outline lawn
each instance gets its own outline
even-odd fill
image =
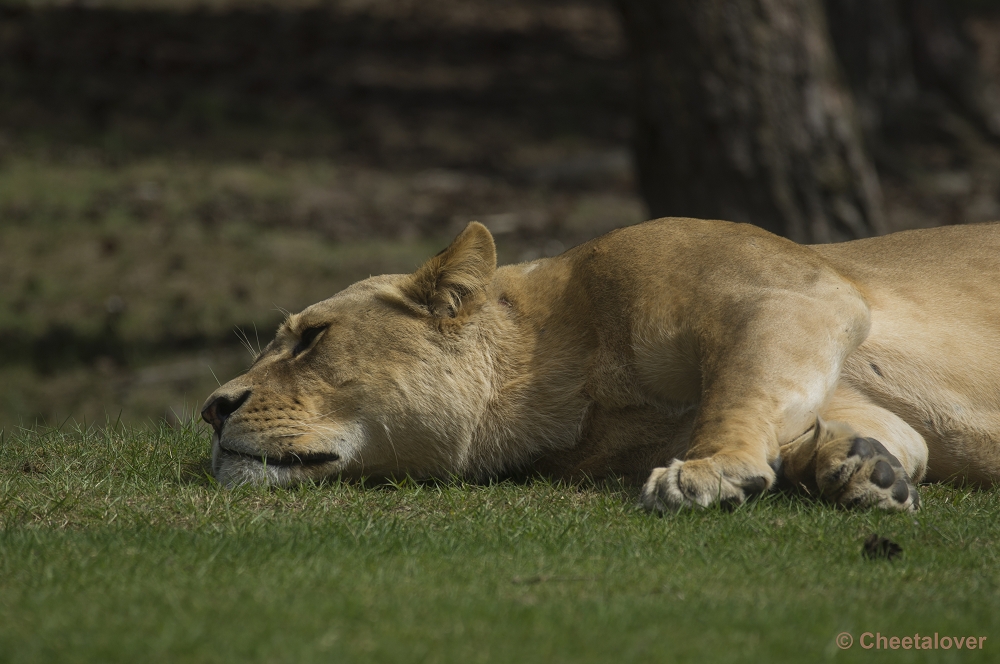
[[[624,661],[995,661],[1000,638],[1000,490],[978,492],[943,486],[923,486],[924,509],[916,516],[842,510],[776,493],[729,512],[709,508],[656,518],[638,510],[635,489],[611,485],[564,485],[541,480],[474,485],[459,482],[413,483],[368,488],[342,483],[277,490],[257,488],[220,489],[204,473],[208,433],[199,425],[130,428],[110,425],[82,430],[5,430],[0,448],[0,661],[387,661],[391,662]],[[939,633],[938,650],[863,650],[858,640],[865,631],[898,637]],[[903,555],[893,561],[863,558],[862,542],[873,531],[902,545]],[[945,636],[987,636],[983,650],[940,649]],[[854,647],[841,651],[834,639],[845,630],[854,636]]]

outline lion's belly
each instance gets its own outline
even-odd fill
[[[898,415],[925,438],[929,453],[928,479],[937,480],[959,474],[981,481],[1000,481],[1000,224],[982,224],[906,232],[848,243],[813,247],[862,290],[872,309],[872,324],[867,340],[847,361],[842,377],[878,405]]]
[[[915,308],[898,306],[892,317],[885,312],[874,312],[871,336],[846,362],[843,379],[878,405],[896,414],[925,438],[928,448],[928,479],[935,481],[960,476],[979,482],[1000,481],[1000,312],[995,325],[983,325],[976,321],[952,316],[950,325],[935,325],[927,311],[920,321]]]

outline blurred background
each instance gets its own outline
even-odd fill
[[[373,273],[411,271],[474,218],[496,234],[501,262],[551,255],[611,229],[663,214],[715,217],[754,223],[802,242],[835,241],[905,229],[1000,219],[1000,3],[991,1],[879,0],[255,0],[0,0],[0,426],[184,419],[218,385],[243,370],[283,317]]]

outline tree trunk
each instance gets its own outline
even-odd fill
[[[854,92],[868,137],[877,139],[883,134],[903,136],[925,132],[928,124],[940,124],[942,113],[953,109],[972,121],[980,130],[1000,138],[1000,92],[980,69],[975,48],[947,3],[940,0],[825,0],[831,35],[838,58]]]
[[[654,216],[693,216],[750,222],[800,242],[829,242],[874,235],[885,231],[878,178],[865,150],[850,93],[840,83],[821,0],[618,0],[630,48],[636,86],[634,148],[642,192]]]

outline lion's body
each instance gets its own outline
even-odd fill
[[[562,476],[621,476],[646,480],[643,503],[654,509],[741,499],[781,480],[817,489],[832,500],[913,509],[919,502],[912,481],[957,477],[985,483],[1000,480],[1000,225],[950,227],[835,245],[803,247],[746,224],[671,218],[619,230],[552,258],[496,269],[492,239],[483,227],[472,224],[451,246],[414,274],[370,278],[291,318],[249,372],[220,389],[206,405],[206,418],[216,427],[215,466],[219,480],[287,482],[333,475],[488,475],[530,468]]]
[[[1000,478],[1000,224],[956,226],[893,235],[850,243],[813,247],[857,285],[871,308],[871,329],[865,342],[847,361],[841,380],[861,392],[866,398],[901,417],[924,438],[929,452],[927,480],[940,481],[955,476],[988,483]]]

